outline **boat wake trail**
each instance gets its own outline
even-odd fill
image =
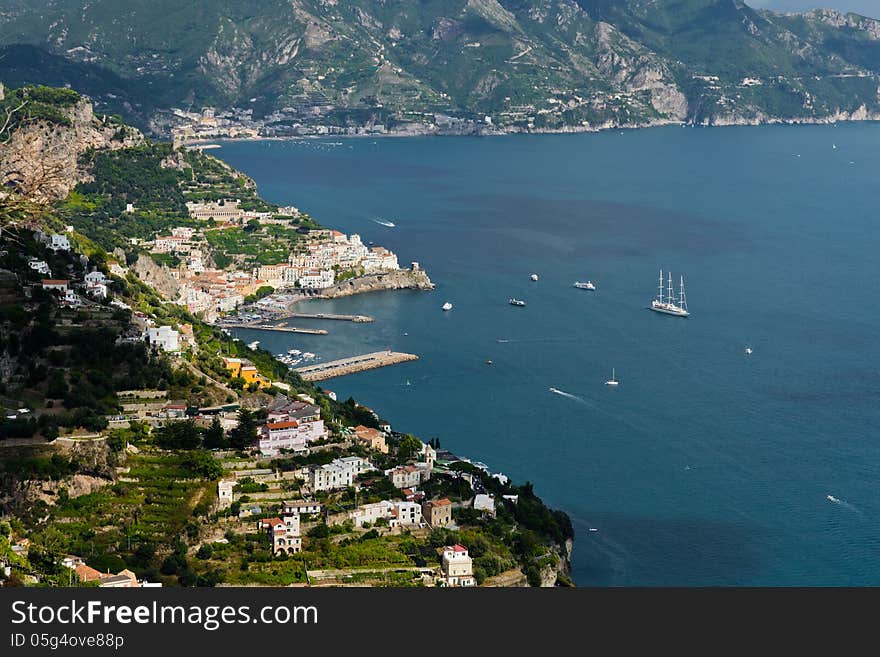
[[[832,503],[837,505],[848,509],[858,513],[862,512],[857,508],[851,504],[834,496],[829,494],[830,495],[826,495],[826,500]]]
[[[371,220],[378,224],[383,226],[392,228],[396,227],[396,224],[392,222],[379,219],[373,219]]]
[[[579,340],[575,337],[542,337],[540,338],[529,338],[497,339],[496,343],[526,343],[549,342],[566,342]]]
[[[584,404],[589,403],[583,398],[572,394],[558,389],[550,386],[549,391],[555,394],[577,401]]]

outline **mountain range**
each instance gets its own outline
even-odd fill
[[[416,126],[436,122],[438,116],[453,117],[505,130],[574,130],[680,122],[716,124],[880,118],[880,20],[826,10],[788,15],[754,9],[739,0],[228,0],[126,0],[8,0],[0,14],[0,79],[12,86],[33,82],[71,86],[89,95],[102,110],[116,112],[156,134],[167,133],[176,120],[171,108],[200,111],[205,105],[268,125],[319,122],[334,125]]]

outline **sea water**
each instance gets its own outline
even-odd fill
[[[327,381],[323,387],[371,406],[397,429],[440,440],[443,447],[486,464],[517,482],[531,481],[545,502],[568,512],[576,530],[572,577],[580,585],[880,585],[880,382],[878,289],[880,124],[790,127],[670,128],[591,134],[472,138],[346,139],[227,143],[214,153],[255,178],[264,198],[308,212],[323,224],[394,250],[404,267],[417,260],[437,285],[432,292],[393,291],[305,304],[303,311],[373,315],[373,324],[297,320],[296,325],[328,328],[326,337],[239,331],[277,354],[295,346],[325,360],[389,348],[418,354],[421,360]],[[672,272],[675,291],[683,274],[691,317],[684,319],[649,312],[660,269]],[[598,286],[594,293],[571,286],[588,279]],[[604,386],[614,367],[619,387]],[[510,296],[527,301],[523,308],[508,305]]]

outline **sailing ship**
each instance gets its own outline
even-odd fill
[[[611,379],[605,382],[605,385],[610,386],[616,386],[620,383],[616,380],[615,374],[615,370],[613,367],[612,371],[612,375]]]
[[[592,290],[596,290],[595,285],[590,281],[584,282],[576,281],[572,286],[579,289]]]
[[[680,290],[678,299],[675,298],[672,285],[672,277],[671,272],[668,272],[668,283],[666,295],[664,299],[664,283],[662,270],[660,270],[658,289],[659,287],[658,297],[651,302],[650,309],[656,312],[667,314],[679,317],[689,317],[684,289],[683,276],[680,279]]]

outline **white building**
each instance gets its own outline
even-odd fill
[[[381,518],[390,519],[394,506],[390,501],[384,500],[379,502],[362,505],[356,509],[350,512],[349,516],[356,527],[362,527],[367,523],[372,524]]]
[[[317,270],[319,269],[309,269],[302,273],[298,280],[299,286],[303,289],[324,289],[332,286],[335,279],[335,275],[333,271],[329,269]]]
[[[33,270],[44,275],[49,275],[51,274],[49,266],[45,261],[32,258],[28,261],[28,266]]]
[[[233,489],[235,485],[235,480],[220,480],[218,483],[218,503],[221,509],[229,508],[233,501]]]
[[[217,221],[240,221],[244,215],[244,211],[239,206],[240,200],[226,200],[218,202],[187,202],[186,206],[191,217],[202,220],[213,219]]]
[[[147,329],[146,338],[151,345],[160,347],[167,352],[174,352],[179,351],[179,333],[168,326],[161,326],[159,327],[152,327]]]
[[[106,278],[102,272],[97,270],[92,272],[85,274],[84,279],[86,285],[102,284],[106,282]]]
[[[319,502],[304,500],[294,500],[292,501],[286,500],[282,502],[282,514],[285,515],[299,514],[297,515],[310,514],[320,514],[323,508],[323,504]]]
[[[421,506],[418,502],[408,501],[396,501],[392,513],[391,526],[410,526],[419,525],[422,521]]]
[[[475,496],[473,502],[473,509],[480,511],[485,512],[494,517],[496,513],[495,502],[495,497],[489,494],[480,493]]]
[[[52,234],[49,238],[48,248],[52,249],[55,253],[60,250],[66,251],[70,251],[70,245],[68,237],[62,234]]]
[[[104,283],[86,284],[86,290],[87,294],[99,299],[103,299],[107,297],[108,291],[107,287]]]
[[[56,291],[66,295],[68,291],[69,281],[65,279],[42,279],[41,284],[43,290]]]
[[[347,457],[342,459],[334,459],[331,463],[319,466],[312,466],[309,470],[309,483],[312,491],[332,490],[352,486],[356,477],[362,472],[372,469],[371,465],[360,457]]]
[[[464,587],[473,586],[476,584],[473,574],[473,563],[467,548],[459,544],[444,547],[442,554],[442,560],[441,564],[443,576],[446,585],[452,587]]]
[[[422,479],[421,469],[417,468],[413,465],[405,465],[385,471],[385,473],[391,481],[394,486],[399,489],[416,487],[421,483]]]

